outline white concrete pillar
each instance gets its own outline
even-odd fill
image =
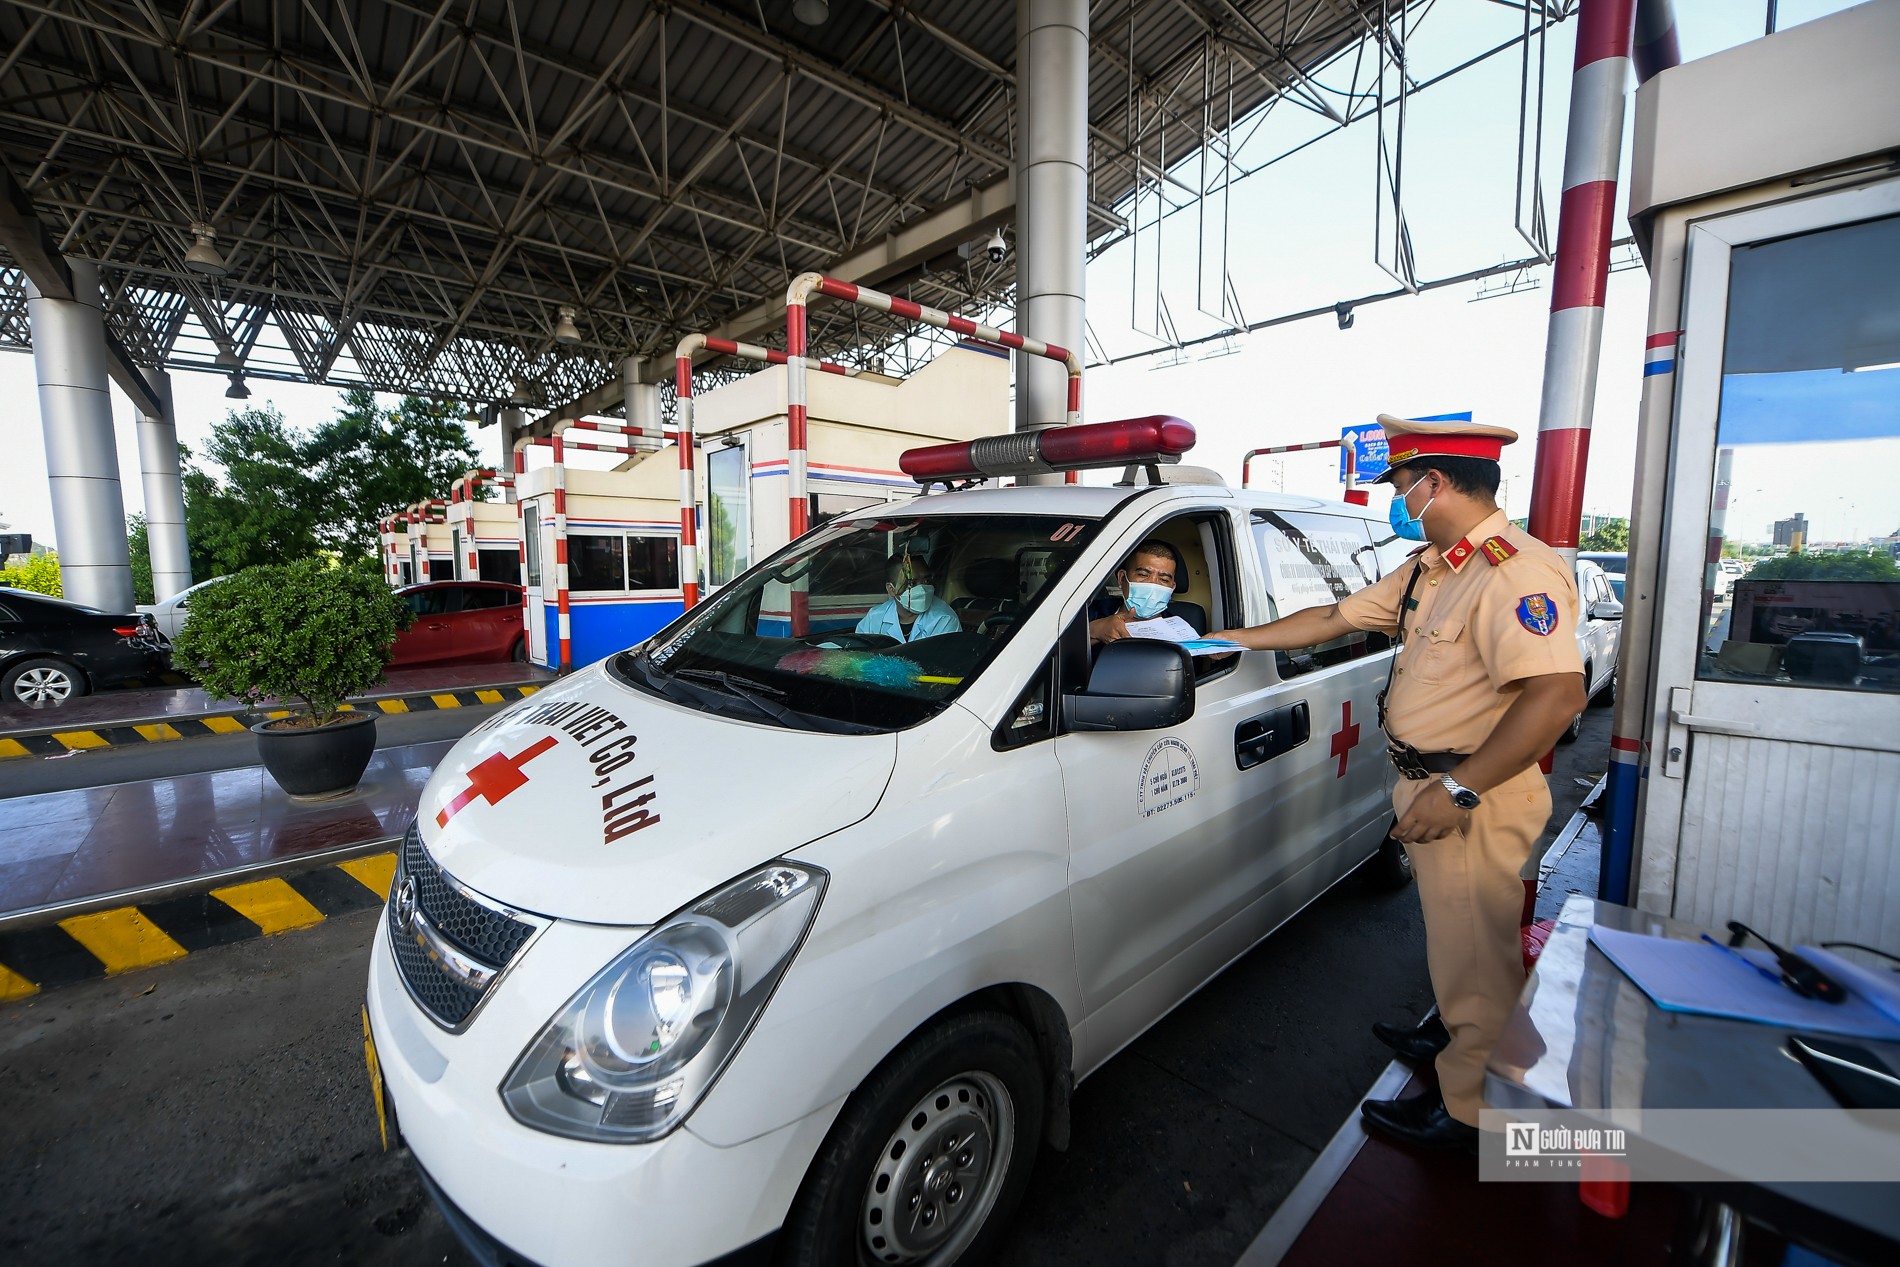
[[[46,298],[28,281],[28,305],[55,533],[66,598],[111,612],[130,612],[134,606],[122,493],[108,383],[103,317],[97,268],[90,262],[68,259],[75,300]]]
[[[162,416],[140,415],[137,432],[155,600],[162,601],[189,587],[193,581],[187,540],[172,390],[170,376],[161,369],[145,369],[141,373],[162,405]]]
[[[1018,118],[1017,331],[1081,354],[1084,345],[1084,281],[1087,193],[1087,98],[1089,7],[1087,0],[1018,0],[1017,51]],[[1020,432],[1062,424],[1067,406],[1067,378],[1062,364],[1039,358],[1017,358],[1016,427]]]
[[[526,410],[514,405],[505,405],[498,411],[498,425],[500,433],[501,455],[497,470],[513,470],[513,442],[527,426]]]
[[[661,412],[661,387],[658,382],[645,382],[645,357],[627,357],[620,363],[626,421],[629,426],[638,428],[646,448],[659,449],[663,443]]]

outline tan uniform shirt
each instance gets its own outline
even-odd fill
[[[1485,741],[1514,700],[1521,679],[1550,674],[1584,672],[1577,641],[1579,601],[1573,574],[1554,550],[1510,523],[1501,509],[1486,518],[1448,552],[1429,546],[1406,565],[1337,604],[1342,617],[1357,629],[1395,634],[1401,622],[1400,603],[1414,564],[1423,571],[1411,594],[1415,610],[1403,614],[1404,633],[1387,702],[1387,734],[1422,751],[1472,753]],[[1486,545],[1500,537],[1510,553]]]

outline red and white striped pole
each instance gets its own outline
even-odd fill
[[[1580,0],[1575,63],[1570,105],[1540,419],[1528,529],[1574,564],[1587,466],[1615,206],[1626,88],[1630,72],[1635,0]]]
[[[555,552],[554,566],[556,586],[558,649],[558,672],[565,673],[571,669],[571,635],[564,448],[562,436],[557,433],[551,437]]]
[[[697,512],[694,455],[692,357],[695,352],[708,347],[710,340],[703,334],[692,334],[682,339],[676,349],[676,422],[679,472],[680,536],[679,561],[684,609],[690,611],[699,601],[696,523]]]

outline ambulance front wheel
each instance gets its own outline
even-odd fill
[[[848,1101],[805,1178],[781,1236],[780,1262],[792,1267],[939,1267],[990,1262],[1028,1181],[1040,1143],[1044,1106],[1043,1074],[1034,1041],[1019,1022],[1002,1012],[972,1012],[936,1020],[880,1065]]]
[[[1375,889],[1396,890],[1411,884],[1413,877],[1412,864],[1404,846],[1389,834],[1383,841],[1378,851],[1365,865],[1365,878]]]

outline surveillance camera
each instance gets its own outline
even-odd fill
[[[1007,244],[999,229],[991,235],[987,245],[987,253],[990,260],[995,263],[999,263],[1003,261],[1007,253]]]

